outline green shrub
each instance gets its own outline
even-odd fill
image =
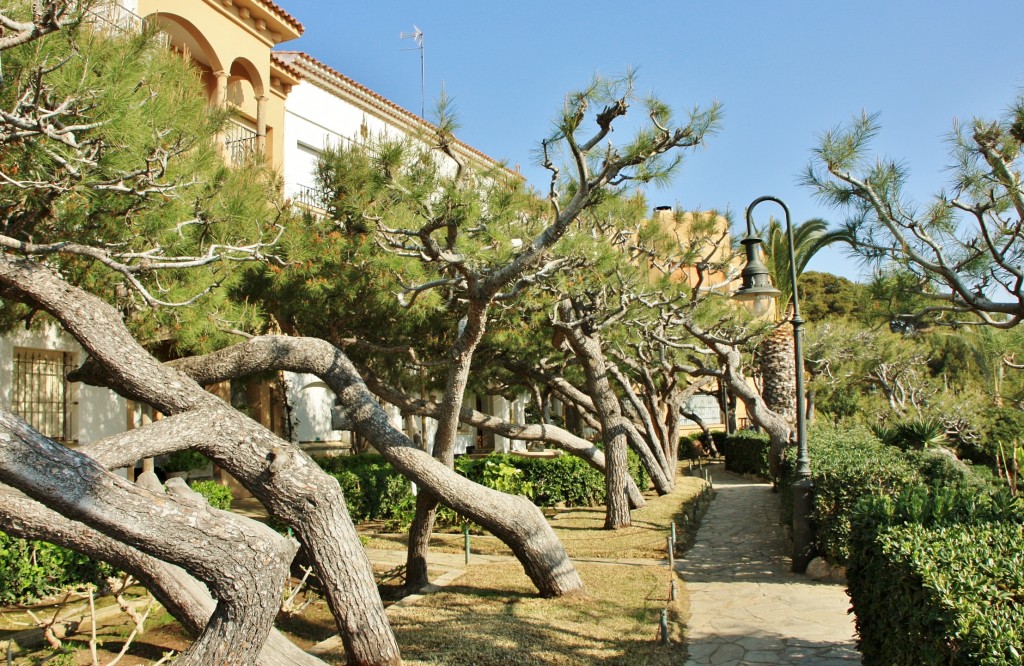
[[[215,481],[209,480],[203,481],[196,481],[189,484],[192,489],[203,496],[213,508],[224,510],[230,510],[233,499],[233,495],[230,488]]]
[[[766,479],[770,477],[769,464],[769,458],[770,444],[768,435],[747,430],[741,430],[723,438],[725,449],[725,466],[727,470],[740,474],[750,474]]]
[[[415,498],[412,493],[410,483],[379,454],[356,454],[358,455],[318,458],[317,462],[326,471],[337,479],[343,490],[350,514],[354,521],[381,520],[396,528],[404,528],[410,524],[415,510]]]
[[[989,493],[1003,485],[992,473],[990,469],[966,464],[934,450],[925,450],[917,452],[910,452],[907,457],[920,473],[923,482],[927,485],[978,493]]]
[[[847,576],[864,664],[1020,664],[1024,648],[1024,503],[961,489],[935,489],[921,486],[906,489],[895,499],[883,495],[866,498],[854,511]]]
[[[512,454],[494,454],[480,458],[461,457],[456,460],[456,471],[475,482],[503,491],[526,495],[539,506],[590,506],[603,503],[605,495],[604,476],[579,458],[565,454],[552,458],[525,457]],[[404,529],[411,523],[415,510],[415,498],[411,492],[410,483],[381,456],[376,454],[317,458],[318,464],[341,484],[353,521],[383,520],[392,528]],[[650,480],[638,456],[630,450],[627,456],[629,472],[641,489],[647,488]],[[461,523],[452,511],[439,512],[438,522],[443,525],[455,525]]]
[[[721,430],[723,431],[712,431],[711,436],[715,446],[715,448],[718,452],[720,456],[725,457],[727,454],[727,443],[731,436],[727,431]]]
[[[814,490],[812,521],[816,534],[816,551],[833,564],[845,565],[849,552],[850,517],[858,501],[867,496],[893,494],[921,480],[920,471],[906,454],[894,447],[883,444],[865,428],[817,425],[808,434],[808,446]],[[794,473],[796,449],[791,447],[786,449],[780,471],[782,523],[791,523],[793,502],[791,487],[796,478]]]
[[[91,583],[100,586],[104,585],[106,578],[114,575],[115,570],[109,565],[68,549],[45,542],[23,540],[0,532],[0,604],[31,602],[63,588]]]
[[[680,440],[678,451],[678,460],[696,460],[704,454],[704,448],[703,433],[698,432],[690,435],[683,435]],[[714,433],[712,433],[712,439],[714,439]]]
[[[986,409],[982,415],[983,426],[981,436],[977,442],[962,442],[959,448],[960,457],[968,459],[977,464],[995,466],[1000,443],[1007,450],[1011,450],[1015,446],[1024,443],[1024,412],[1016,408],[1002,407]]]
[[[553,458],[525,457],[512,454],[495,454],[482,458],[460,458],[457,462],[458,471],[471,480],[486,485],[484,471],[488,463],[506,465],[521,471],[523,482],[529,483],[533,491],[532,501],[540,506],[554,506],[561,503],[567,506],[589,506],[601,503],[604,498],[604,476],[581,459],[574,456],[563,454]]]

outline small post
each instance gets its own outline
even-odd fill
[[[668,561],[670,569],[674,569],[674,543],[670,535],[667,539],[667,543]]]
[[[674,520],[670,525],[671,541],[673,545],[677,542],[677,532],[675,522],[674,524]]]
[[[463,528],[464,535],[465,551],[465,564],[468,565],[469,563],[471,548],[470,541],[470,537],[469,526],[467,522]]]
[[[676,581],[674,576],[670,583],[670,600],[675,601],[677,597],[677,590]]]
[[[661,641],[662,645],[668,645],[669,643],[668,626],[667,609],[663,609],[661,613],[660,627],[661,637]]]

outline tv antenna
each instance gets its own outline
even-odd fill
[[[416,45],[414,48],[400,49],[404,51],[419,50],[421,63],[421,119],[425,119],[425,73],[424,42],[424,34],[422,30],[414,24],[412,32],[400,32],[400,39],[412,39]]]

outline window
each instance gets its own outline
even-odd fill
[[[43,435],[60,442],[73,442],[76,438],[75,408],[78,403],[72,387],[66,380],[67,375],[74,366],[74,354],[57,351],[16,348],[14,353],[12,397],[12,409]]]
[[[697,394],[690,398],[687,404],[687,409],[694,413],[702,419],[705,425],[717,425],[722,423],[722,416],[720,406],[717,399],[714,395],[706,394]]]

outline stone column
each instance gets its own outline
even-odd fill
[[[262,95],[256,98],[257,104],[257,116],[256,120],[257,142],[257,149],[262,153],[266,154],[267,125],[266,120],[268,96]]]
[[[229,75],[227,71],[219,70],[214,72],[216,83],[212,106],[219,108],[223,108],[227,102],[227,88]],[[227,151],[226,138],[223,132],[217,134],[217,142],[219,151],[221,155],[225,160],[228,158]]]

